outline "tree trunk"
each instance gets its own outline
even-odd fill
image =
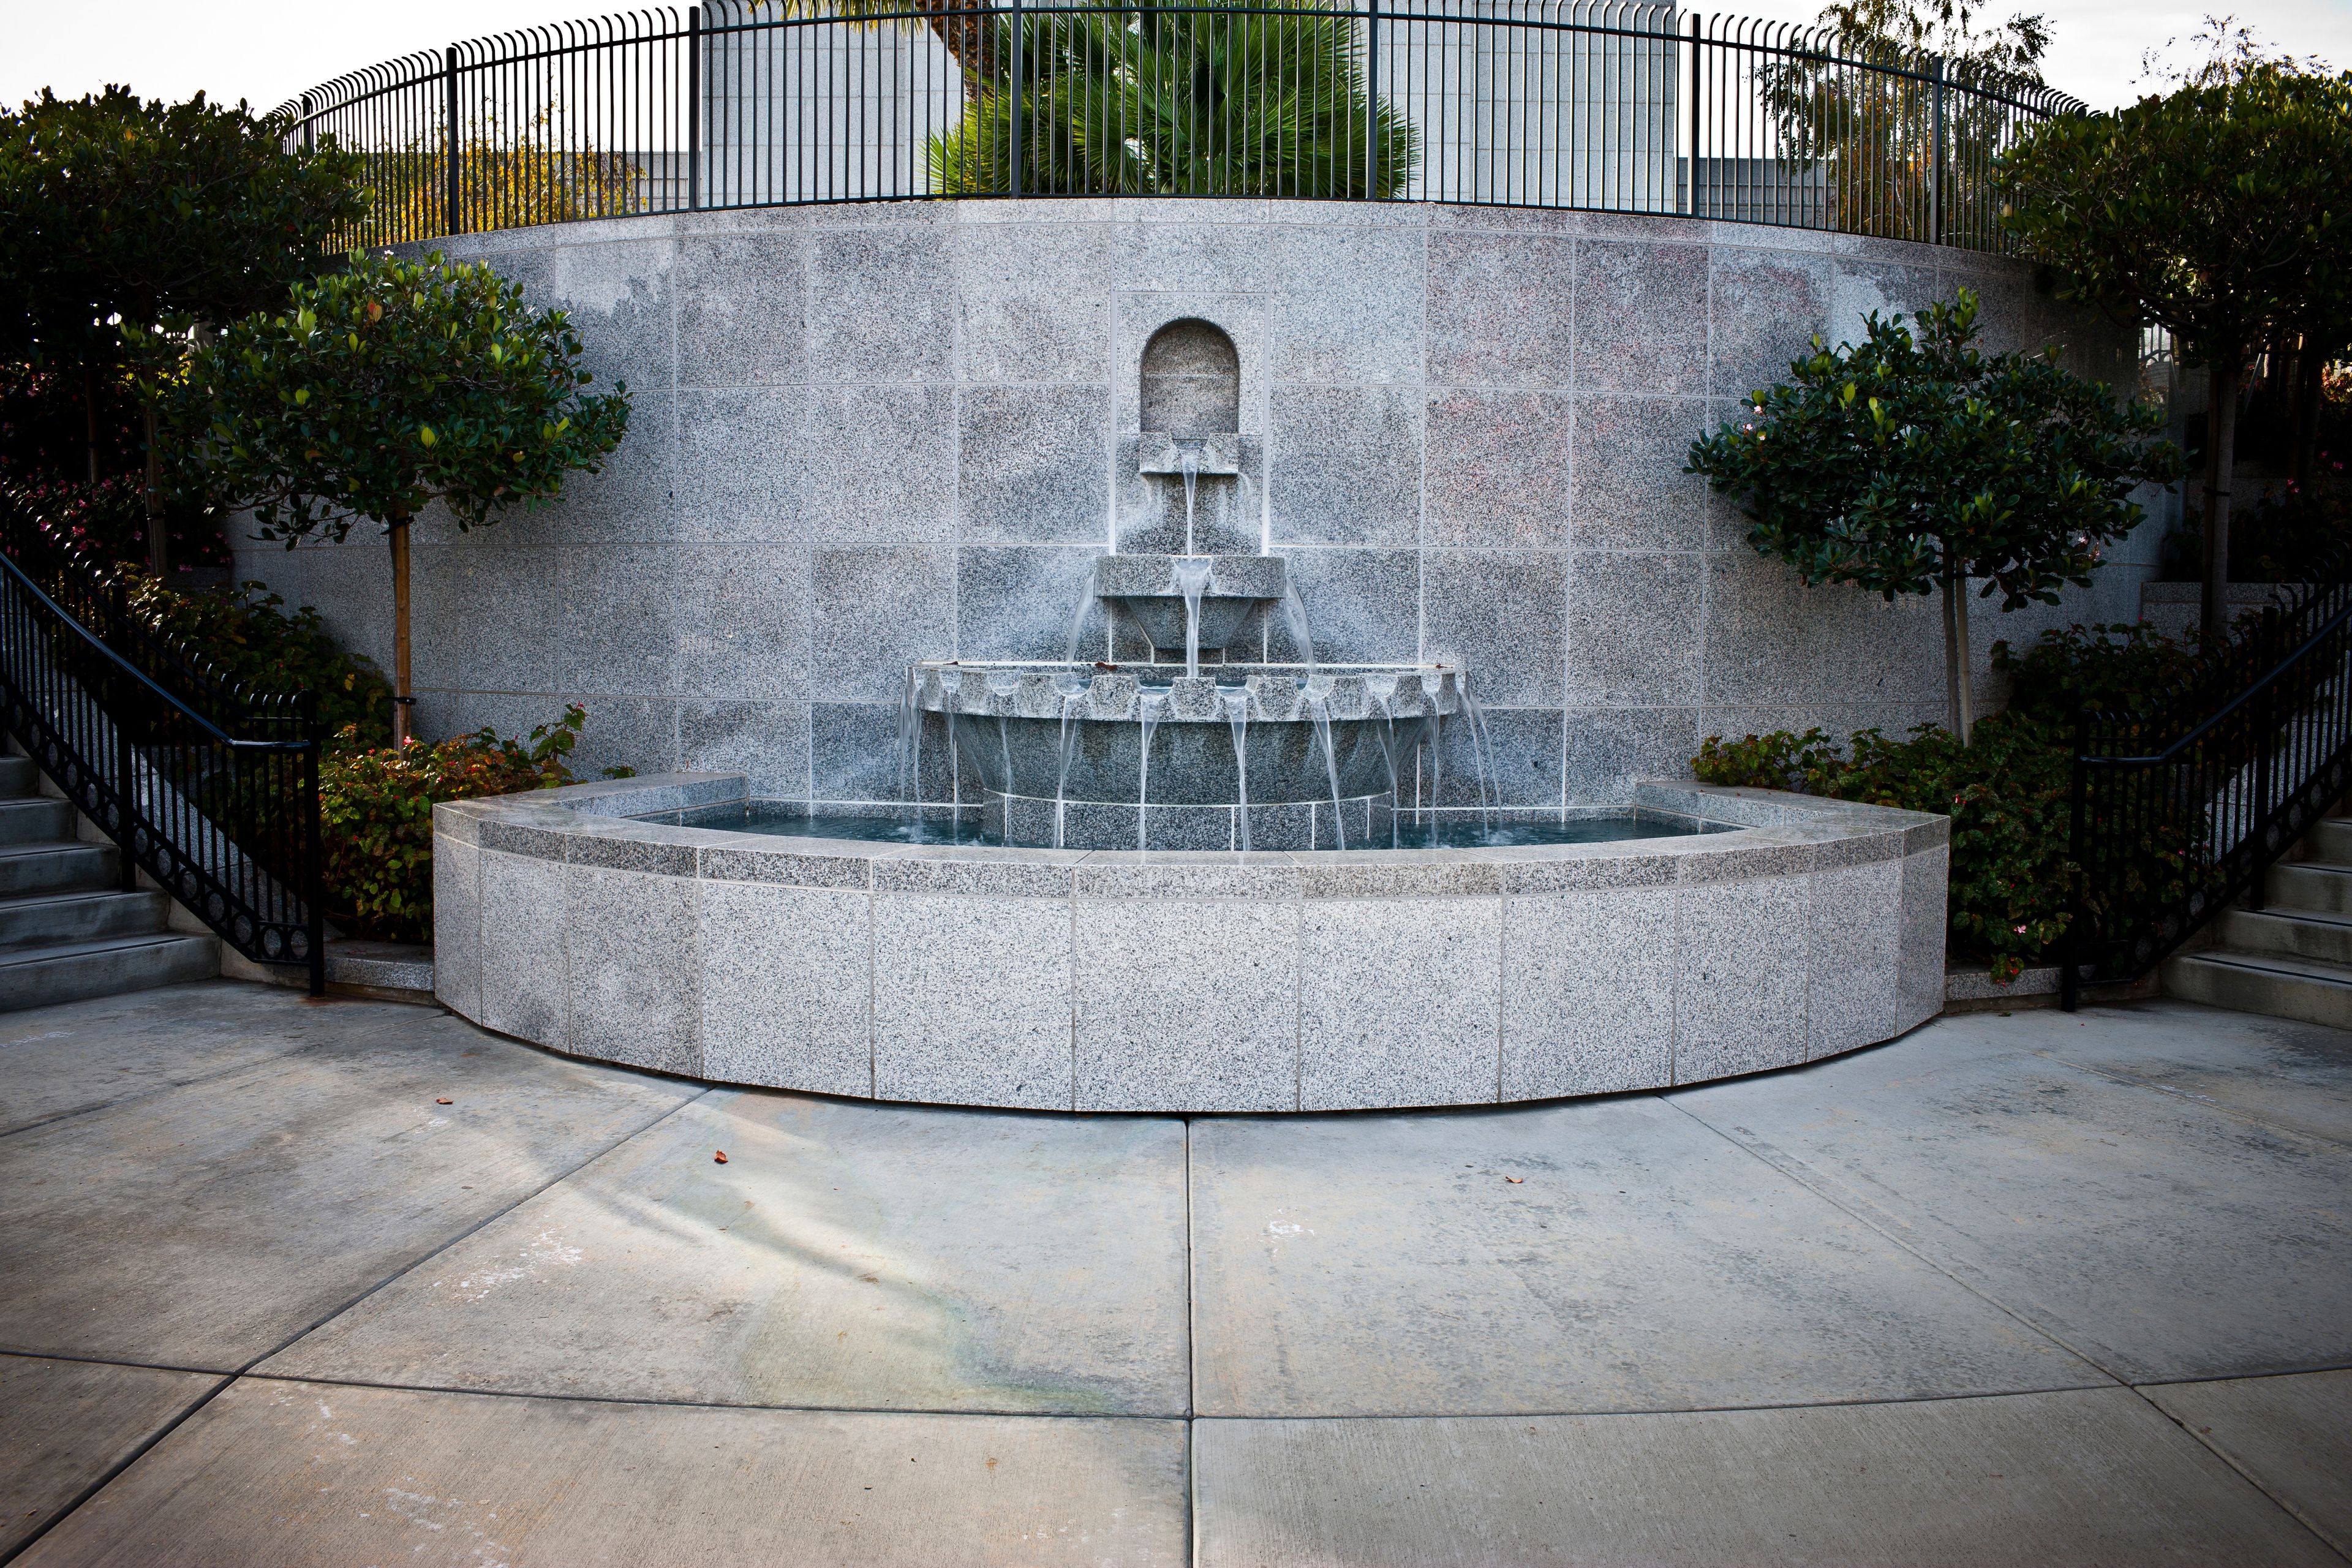
[[[950,53],[961,72],[966,98],[975,100],[996,74],[992,13],[980,9],[980,0],[912,0],[911,8],[921,15]]]
[[[2200,606],[2200,635],[2209,647],[2226,634],[2231,486],[2233,468],[2238,396],[2242,371],[2242,355],[2233,347],[2215,356],[2210,372],[2210,436],[2206,456],[2205,508],[2203,525],[2203,584]]]
[[[411,739],[410,710],[414,701],[411,683],[410,560],[409,519],[404,511],[386,520],[394,574],[394,735],[395,748],[404,748]]]
[[[1967,597],[1969,581],[1963,571],[1948,570],[1944,579],[1946,661],[1952,730],[1965,747],[1972,739],[1972,677],[1969,637]]]
[[[161,498],[161,470],[157,420],[152,398],[144,409],[145,459],[144,473],[144,496],[149,566],[160,580],[164,576],[168,563],[168,541]]]

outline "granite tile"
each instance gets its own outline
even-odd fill
[[[696,944],[702,1046],[701,1075],[721,1080],[850,1096],[870,1096],[873,1092],[871,899],[865,891],[707,879],[697,885],[698,917]]]
[[[802,379],[804,369],[805,240],[799,233],[772,231],[761,234],[685,238],[679,241],[673,275],[677,304],[678,378],[683,385],[733,386],[789,384]]]
[[[752,795],[762,798],[796,801],[810,799],[810,705],[803,701],[719,701],[682,702],[678,711],[679,765],[691,770],[740,771],[748,775]]]
[[[1940,703],[1944,694],[1940,609],[1933,595],[1902,595],[1894,602],[1852,585],[1805,586],[1792,567],[1742,548],[1709,559],[1705,659],[1706,691],[1709,704],[1774,706],[1832,700],[1841,705]]]
[[[1427,237],[1427,378],[1433,385],[1564,387],[1570,384],[1576,321],[1570,310],[1577,270],[1572,240],[1544,235],[1437,230]]]
[[[955,307],[951,263],[942,235],[903,227],[849,229],[812,235],[807,241],[807,364],[813,380],[843,384],[947,380],[952,373]]]
[[[567,1049],[571,1001],[566,959],[565,868],[559,862],[485,849],[480,858],[481,915],[480,1000],[479,1022],[487,1027],[552,1048]]]
[[[1456,388],[1429,394],[1424,465],[1423,541],[1428,545],[1502,548],[1554,547],[1567,542],[1570,508],[1570,458],[1574,405],[1565,394]]]
[[[955,396],[944,386],[891,386],[819,388],[810,392],[806,429],[791,456],[800,468],[808,536],[818,544],[940,543],[951,538],[955,525]]]
[[[1825,256],[1788,251],[1744,250],[1717,247],[1712,254],[1710,348],[1710,391],[1736,398],[1787,380],[1791,361],[1808,353],[1812,338],[1830,330],[1836,264]]]
[[[902,756],[898,731],[899,710],[895,702],[815,702],[810,706],[810,797],[818,802],[896,802],[905,800],[906,759]],[[951,749],[946,727],[939,715],[926,714],[919,737],[919,756],[915,759],[921,801],[937,803],[952,800],[955,780],[950,768]]]
[[[1351,233],[1340,243],[1329,228],[1286,226],[1272,229],[1269,246],[1282,281],[1275,319],[1272,376],[1277,382],[1332,384],[1411,384],[1422,380],[1424,299],[1424,237],[1418,226]]]
[[[909,664],[945,656],[951,650],[954,607],[954,552],[944,547],[854,546],[817,550],[813,558],[811,668],[828,672],[824,696],[835,701],[898,702],[904,689]]]
[[[1401,734],[1399,765],[1401,803],[1406,807],[1539,807],[1563,805],[1563,715],[1551,709],[1485,709],[1479,714],[1475,731],[1467,717],[1456,717],[1418,735],[1408,756]]]
[[[1543,707],[1560,702],[1564,693],[1566,598],[1566,557],[1557,552],[1449,550],[1426,552],[1423,557],[1424,612],[1423,658],[1463,668],[1479,701],[1490,707]]]
[[[418,542],[435,535],[470,544],[507,548],[559,543],[655,542],[678,537],[686,523],[677,502],[677,474],[681,403],[677,395],[658,389],[631,394],[626,429],[619,444],[592,470],[574,471],[565,477],[558,504],[542,510],[514,509],[488,528],[476,527],[458,534],[452,519],[443,530],[420,530]]]
[[[1071,908],[1066,900],[936,896],[896,892],[875,897],[875,1093],[877,1098],[958,1104],[1066,1109],[1072,1105]]]
[[[559,552],[561,614],[557,633],[555,685],[560,689],[614,695],[664,696],[677,689],[682,638],[680,560],[675,549],[661,544],[573,547]]]
[[[611,239],[545,247],[530,252],[500,254],[493,263],[497,271],[516,282],[533,307],[563,309],[584,347],[581,361],[593,378],[592,390],[602,395],[624,383],[634,395],[670,388],[675,363],[673,243],[664,238]]]
[[[1703,600],[1706,581],[1706,559],[1696,552],[1660,554],[1580,551],[1571,555],[1568,587],[1567,701],[1573,707],[1666,707],[1696,704],[1701,699]]]
[[[812,448],[821,444],[812,433],[808,394],[798,387],[694,390],[679,394],[677,417],[675,495],[676,537],[719,542],[804,542],[809,538],[807,471]]]
[[[1283,549],[1288,580],[1305,610],[1317,659],[1324,663],[1397,663],[1415,661],[1420,652],[1421,557],[1417,551],[1295,546]],[[1266,658],[1273,662],[1300,662],[1303,653],[1278,606],[1264,614]]]
[[[570,1025],[562,1048],[578,1055],[687,1076],[701,1073],[696,912],[697,882],[689,876],[658,876],[593,866],[566,867],[564,912],[572,998]]]
[[[1061,659],[1070,657],[1074,629],[1081,654],[1102,646],[1107,611],[1092,591],[1098,546],[966,546],[957,551],[956,632],[952,652],[960,659]]]
[[[1205,1111],[1288,1110],[1297,1106],[1298,903],[1252,898],[1210,900],[1163,896],[1155,898],[1079,899],[1076,907],[1076,1108]]]
[[[1949,847],[1939,846],[1906,856],[1900,864],[1901,920],[1898,957],[1898,995],[1893,1028],[1900,1033],[1940,1014],[1944,1006],[1948,939],[1947,907],[1949,869]]]
[[[1579,240],[1576,263],[1576,383],[1579,393],[1621,392],[1698,394],[1706,390],[1708,309],[1708,251],[1700,246]]]
[[[1269,493],[1272,537],[1277,544],[1345,544],[1402,547],[1416,544],[1420,531],[1423,394],[1407,388],[1344,388],[1283,386],[1270,394]]]
[[[1303,906],[1299,949],[1300,1109],[1327,1110],[1491,1102],[1497,1087],[1501,899],[1490,897],[1316,900]]]
[[[1507,1100],[1612,1092],[1668,1085],[1674,1079],[1677,893],[1670,887],[1654,887],[1513,896],[1506,900],[1503,919],[1502,1097]]]
[[[1694,1083],[1807,1060],[1806,993],[1808,888],[1804,877],[1774,877],[1680,889],[1674,1082]]]
[[[1706,542],[1706,484],[1702,478],[1684,472],[1691,442],[1712,427],[1707,405],[1693,399],[1596,395],[1577,400],[1573,447],[1570,526],[1567,541],[1581,548],[1694,550]]]
[[[1096,544],[1104,537],[1108,510],[1108,394],[1102,386],[1073,386],[967,388],[959,395],[957,478],[960,499],[960,535],[966,542]]]
[[[680,546],[677,551],[678,691],[681,695],[768,701],[805,700],[810,694],[810,652],[813,617],[810,553],[798,546],[761,543]]]
[[[1014,227],[958,226],[949,240],[954,258],[958,322],[956,351],[960,379],[968,383],[1073,383],[1099,378],[1111,330],[1113,291],[1121,279],[1128,242],[1106,225],[1040,222]]]
[[[1808,1058],[1817,1059],[1885,1039],[1895,1034],[1899,1001],[1899,963],[1902,934],[1902,869],[1900,860],[1885,859],[1816,871],[1810,879],[1809,942]]]
[[[412,609],[414,684],[417,688],[465,688],[500,690],[548,690],[555,686],[557,657],[551,629],[560,624],[559,553],[544,550],[486,551],[442,546],[413,548]],[[485,615],[484,606],[498,605],[498,614]]]
[[[430,935],[434,956],[433,978],[435,995],[463,1016],[478,1020],[482,1014],[483,943],[480,848],[438,831],[439,813],[433,847],[433,921]]]

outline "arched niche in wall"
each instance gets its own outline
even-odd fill
[[[1204,320],[1190,318],[1172,321],[1159,329],[1147,342],[1140,363],[1140,430],[1181,437],[1200,437],[1239,432],[1240,364],[1234,341],[1222,329]]]

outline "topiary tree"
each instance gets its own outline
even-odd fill
[[[217,324],[268,307],[330,261],[329,237],[362,211],[358,158],[327,143],[288,150],[289,120],[208,103],[202,93],[178,105],[142,100],[125,87],[110,86],[101,93],[67,101],[47,92],[0,120],[0,357],[47,368],[79,384],[89,450],[89,482],[97,485],[101,391],[121,364],[117,322],[150,330],[177,317]],[[161,457],[152,399],[145,418],[149,558],[160,571],[163,563],[160,508]]]
[[[2057,268],[2063,292],[2097,303],[2124,322],[2153,321],[2170,330],[2185,361],[2210,366],[2211,409],[2204,481],[2202,632],[2209,639],[2223,634],[2239,392],[2249,359],[2279,333],[2310,332],[2318,340],[2352,317],[2352,213],[2342,198],[2345,170],[2352,168],[2352,73],[2336,79],[2259,63],[2211,70],[2170,93],[2106,115],[2058,117],[2034,129],[2003,162],[2012,200],[2007,220],[2030,254]]]
[[[2061,369],[2055,353],[1985,354],[1976,348],[1978,300],[1964,289],[1955,303],[1932,305],[1915,328],[1870,315],[1863,344],[1842,344],[1791,363],[1790,381],[1752,395],[1750,417],[1693,442],[1688,467],[1750,513],[1750,544],[1795,566],[1806,584],[1849,583],[1885,595],[1942,592],[1951,727],[1965,745],[1971,730],[1966,588],[1973,578],[2008,611],[2036,600],[2055,605],[2064,584],[2087,584],[2104,544],[2128,532],[2142,514],[2129,493],[2139,485],[2178,476],[2179,451],[2158,437],[2164,416],[2152,405],[2117,405],[2108,388]]]
[[[194,478],[252,513],[259,536],[294,545],[316,534],[341,541],[362,518],[379,521],[389,541],[394,571],[395,743],[405,744],[410,733],[409,531],[415,515],[438,501],[463,531],[489,523],[509,507],[544,504],[574,469],[595,471],[626,430],[625,384],[605,396],[583,393],[593,376],[578,363],[583,346],[561,310],[533,311],[518,289],[482,263],[447,264],[437,251],[417,263],[389,256],[353,257],[349,271],[296,287],[283,312],[248,317],[189,355],[186,374],[168,389],[164,408]]]

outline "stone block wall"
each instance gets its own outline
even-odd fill
[[[1094,554],[1144,536],[1167,499],[1136,476],[1142,347],[1161,325],[1195,316],[1222,327],[1239,354],[1242,479],[1203,481],[1218,548],[1268,547],[1287,556],[1325,661],[1458,660],[1486,706],[1506,804],[1627,800],[1633,779],[1682,774],[1702,735],[1802,725],[1902,727],[1943,714],[1939,606],[1801,584],[1745,545],[1742,520],[1682,470],[1686,446],[1821,334],[1853,336],[1865,310],[1907,310],[1976,286],[1995,347],[2060,342],[2076,366],[2115,380],[2130,368],[2130,340],[2058,304],[2021,264],[1956,250],[1735,223],[1425,205],[1064,198],[809,207],[571,224],[450,241],[572,312],[602,385],[626,380],[635,405],[630,437],[602,474],[576,479],[559,503],[466,535],[432,518],[417,526],[415,628],[420,731],[527,730],[577,700],[591,710],[583,763],[748,773],[758,794],[799,800],[893,798],[890,756],[905,665],[919,658],[1061,658]],[[379,538],[356,531],[348,545],[243,551],[239,570],[321,610],[348,642],[389,663],[389,571]],[[2156,546],[2139,536],[2063,611],[2005,616],[1977,602],[1976,650],[2056,621],[2132,618]],[[1139,651],[1095,616],[1085,647],[1125,658]],[[1265,658],[1296,656],[1279,625],[1262,632]]]

